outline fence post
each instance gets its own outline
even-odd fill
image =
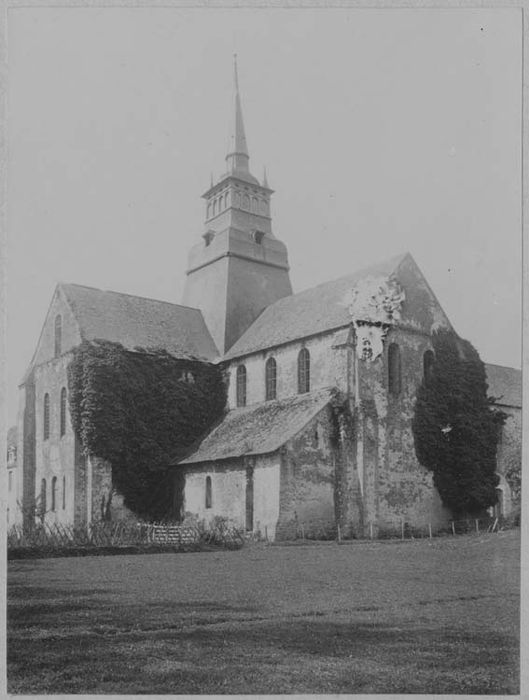
[[[265,525],[265,539],[267,543],[268,541],[268,532],[267,525]]]
[[[475,519],[476,533],[479,534],[479,523],[478,519]]]
[[[455,531],[455,525],[454,521],[451,522],[452,532],[455,537],[456,532]]]
[[[301,524],[301,530],[302,540],[306,539],[305,538],[304,533],[304,526],[305,525]]]
[[[341,540],[341,531],[340,526],[341,525],[337,524],[337,538],[339,543]]]
[[[401,523],[401,539],[404,539],[404,521],[402,518]]]
[[[372,541],[373,537],[373,524],[374,523],[370,522],[370,538]]]
[[[429,532],[429,538],[432,539],[432,530],[431,523],[428,524]]]

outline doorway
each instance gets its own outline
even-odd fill
[[[246,470],[246,532],[253,532],[254,523],[253,525],[254,517],[254,468],[249,466]]]

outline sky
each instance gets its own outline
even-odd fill
[[[224,170],[232,103],[232,61],[236,52],[251,172],[261,179],[265,165],[272,197],[273,231],[288,247],[294,291],[299,291],[401,252],[411,252],[458,333],[473,343],[485,362],[521,366],[521,179],[522,47],[521,10],[502,9],[316,9],[34,8],[10,8],[8,22],[8,183],[7,308],[8,424],[16,422],[18,384],[30,362],[56,283],[72,282],[180,303],[188,251],[203,232],[205,190]]]

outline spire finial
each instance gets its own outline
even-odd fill
[[[236,170],[247,172],[249,158],[245,134],[239,90],[237,60],[237,55],[235,52],[233,56],[234,62],[234,110],[230,136],[230,144],[228,153],[226,157],[229,172],[233,172]]]
[[[266,166],[264,166],[263,171],[263,187],[267,188],[269,187],[267,179],[267,175]]]
[[[237,53],[233,53],[234,69],[234,84],[236,93],[240,92],[239,91],[238,78],[237,57]]]

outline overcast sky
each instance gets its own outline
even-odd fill
[[[30,361],[56,282],[73,282],[180,303],[188,251],[203,231],[204,203],[200,196],[224,170],[232,92],[232,54],[236,51],[251,171],[260,179],[265,164],[273,194],[273,230],[288,247],[295,292],[405,250],[411,251],[459,334],[473,342],[485,361],[520,367],[521,331],[521,14],[520,10],[280,9],[21,8],[9,10],[8,326],[9,425],[16,419],[17,385]]]

